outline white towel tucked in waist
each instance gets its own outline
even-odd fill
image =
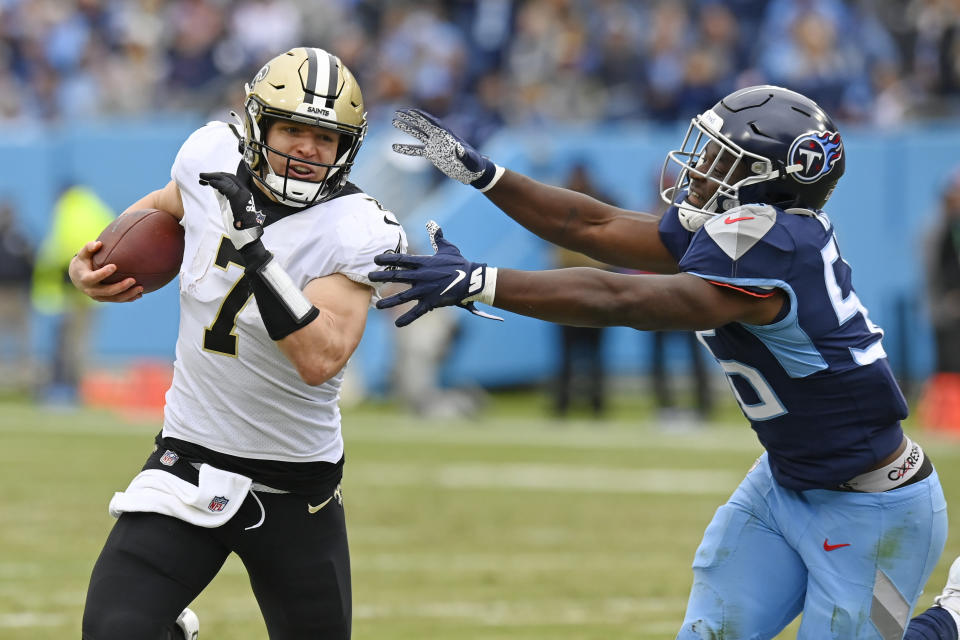
[[[250,478],[203,464],[200,468],[198,486],[160,469],[148,469],[140,472],[131,482],[125,491],[115,493],[109,505],[109,512],[114,518],[125,512],[150,512],[168,515],[199,526],[211,528],[224,524],[236,513],[250,489],[252,482]]]

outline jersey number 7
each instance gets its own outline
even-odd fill
[[[218,311],[213,321],[204,331],[203,347],[206,351],[234,357],[238,355],[238,338],[236,332],[237,317],[253,295],[246,275],[241,275],[224,298]],[[226,236],[222,236],[214,263],[219,268],[225,271],[231,263],[243,268],[243,260],[231,241]]]

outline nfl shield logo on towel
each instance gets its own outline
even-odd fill
[[[213,512],[218,512],[223,511],[224,508],[229,501],[229,499],[225,497],[221,496],[215,496],[208,505],[208,509]]]
[[[176,453],[170,450],[166,450],[160,459],[161,463],[166,466],[172,466],[178,461],[179,457]]]

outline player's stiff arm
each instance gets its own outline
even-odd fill
[[[569,325],[696,330],[725,373],[740,407],[766,450],[710,524],[694,558],[694,580],[679,640],[771,638],[802,613],[798,639],[957,640],[960,569],[956,564],[936,605],[909,622],[910,614],[946,543],[946,503],[931,459],[900,427],[908,409],[883,352],[881,334],[854,291],[850,266],[843,261],[830,218],[822,211],[845,168],[844,142],[828,114],[806,97],[779,87],[759,86],[736,91],[693,119],[681,149],[669,152],[662,179],[662,195],[671,208],[661,217],[617,209],[580,194],[542,184],[496,166],[430,115],[416,110],[398,111],[394,124],[423,144],[395,146],[399,153],[424,156],[449,177],[478,188],[511,217],[545,239],[613,265],[663,274],[625,275],[587,268],[524,272],[471,262],[437,231],[435,255],[380,255],[375,261],[386,269],[369,274],[373,281],[409,283],[410,289],[378,302],[380,308],[417,302],[396,324],[407,324],[433,308],[482,302],[520,314]],[[679,169],[676,181],[668,185],[671,164]],[[896,539],[896,552],[876,554]]]

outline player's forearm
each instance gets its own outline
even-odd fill
[[[672,329],[702,329],[715,326],[716,319],[702,313],[702,304],[679,288],[673,276],[618,274],[590,268],[571,268],[546,271],[521,271],[506,269],[498,269],[494,306],[516,313],[560,324],[601,327],[608,326],[627,326],[643,330]]]
[[[620,267],[669,273],[676,272],[676,261],[660,241],[658,229],[659,217],[651,214],[624,210],[578,192],[545,184],[508,170],[491,190],[486,193],[490,200],[516,221],[540,237],[554,244],[583,253],[602,262]]]
[[[301,378],[309,385],[316,386],[325,382],[337,374],[346,364],[358,344],[349,340],[344,332],[338,327],[336,317],[321,309],[319,314],[311,323],[276,342],[280,350],[296,368]]]
[[[589,196],[573,191],[541,183],[521,174],[507,170],[494,187],[486,193],[489,199],[520,224],[539,236],[555,244],[584,252],[592,247],[592,232],[610,221],[615,215],[616,209]]]

